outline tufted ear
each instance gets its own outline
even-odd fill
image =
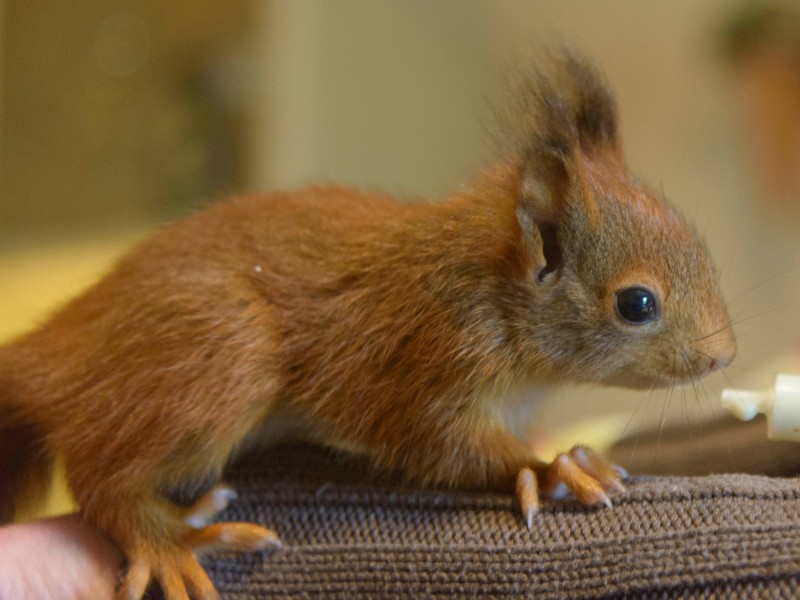
[[[519,199],[519,203],[525,210],[533,222],[538,224],[545,223],[557,223],[566,207],[574,177],[573,173],[574,168],[570,154],[550,148],[540,148],[530,154],[524,164]]]
[[[557,59],[561,93],[566,96],[571,112],[571,119],[574,125],[582,152],[591,157],[601,154],[610,155],[621,159],[622,151],[618,133],[618,124],[616,102],[610,89],[597,69],[592,63],[569,49],[562,51],[561,57]]]
[[[556,274],[561,265],[563,256],[558,230],[568,218],[568,201],[574,185],[573,167],[569,156],[553,149],[544,148],[531,154],[525,164],[517,204],[517,217],[525,233],[537,262],[535,267],[537,280],[541,283],[553,279],[551,275]]]
[[[616,106],[612,95],[595,68],[571,50],[565,50],[553,59],[555,71],[548,75],[538,72],[524,80],[518,102],[523,109],[522,131],[524,135],[516,152],[521,162],[522,175],[517,212],[521,225],[535,238],[539,238],[538,256],[541,262],[537,271],[540,283],[550,279],[550,275],[557,272],[562,260],[559,230],[568,219],[571,230],[579,229],[594,220],[597,208],[592,191],[586,180],[584,169],[587,161],[608,160],[621,164],[622,156],[617,131]]]

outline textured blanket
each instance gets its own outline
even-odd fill
[[[224,598],[622,598],[626,597],[679,598],[797,598],[800,592],[800,479],[735,474],[697,477],[637,477],[628,482],[629,494],[614,497],[613,509],[582,507],[572,500],[545,501],[532,530],[526,528],[510,495],[413,490],[371,478],[363,462],[314,447],[282,447],[234,468],[226,478],[241,494],[220,519],[253,521],[274,528],[285,543],[281,550],[241,556],[219,554],[206,557],[203,562]]]

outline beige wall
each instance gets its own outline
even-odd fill
[[[480,121],[485,112],[484,93],[489,60],[487,26],[483,4],[469,0],[455,4],[421,0],[318,2],[313,0],[279,1],[258,3],[261,27],[270,34],[262,40],[263,69],[258,72],[264,110],[255,134],[251,171],[255,186],[262,188],[293,186],[309,181],[335,180],[366,187],[386,189],[405,196],[442,193],[467,177],[483,152],[483,134]]]

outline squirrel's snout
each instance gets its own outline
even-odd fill
[[[724,369],[732,363],[737,353],[737,347],[735,339],[729,329],[728,329],[724,338],[720,339],[716,336],[717,339],[711,339],[707,348],[700,351],[702,355],[707,358],[707,373],[712,373]]]
[[[729,365],[733,361],[727,357],[720,359],[716,358],[712,358],[709,360],[708,371],[710,373],[723,369]]]

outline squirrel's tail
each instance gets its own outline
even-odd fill
[[[28,513],[40,507],[44,503],[52,479],[54,460],[46,448],[43,430],[28,421],[20,414],[15,396],[13,384],[0,375],[0,524],[8,523],[21,513]]]

